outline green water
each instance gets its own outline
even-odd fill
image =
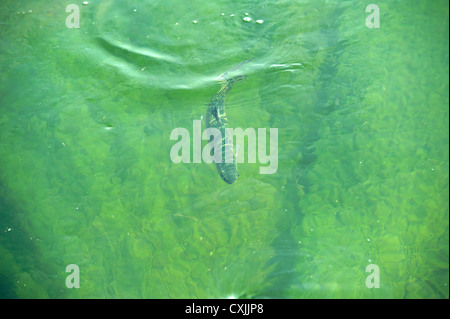
[[[80,7],[80,28],[66,28],[68,1],[2,1],[0,5],[0,298],[225,298],[230,296],[254,298],[449,298],[449,266],[449,5],[447,1],[378,1],[381,28],[366,28],[366,3],[359,1],[313,0],[291,1],[259,0],[213,2],[169,0],[74,2]],[[253,60],[235,72],[248,75],[228,95],[226,107],[229,127],[278,128],[278,171],[271,175],[258,174],[261,163],[240,163],[237,183],[228,186],[220,177],[213,164],[173,163],[169,155],[174,142],[169,137],[174,128],[188,128],[205,114],[208,103],[221,87],[216,77],[253,56]],[[80,268],[80,288],[67,289],[65,269],[71,263]],[[367,265],[379,266],[380,288],[366,288]]]

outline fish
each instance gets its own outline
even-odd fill
[[[244,75],[238,75],[227,79],[227,74],[238,69],[255,58],[251,58],[242,62],[231,70],[220,75],[217,79],[221,81],[221,88],[215,96],[211,100],[208,106],[206,114],[206,126],[209,128],[215,128],[219,130],[222,138],[220,151],[221,158],[221,162],[216,162],[216,166],[220,176],[226,183],[231,184],[235,183],[239,175],[236,160],[236,154],[233,149],[233,136],[229,136],[227,133],[228,121],[225,110],[225,99],[228,93],[233,88],[234,84],[243,80],[248,76]],[[228,158],[230,154],[233,158]]]
[[[244,75],[240,75],[229,79],[223,78],[221,89],[211,100],[206,113],[206,123],[208,128],[215,128],[219,130],[222,138],[220,151],[221,153],[221,161],[216,163],[217,170],[222,179],[229,184],[233,184],[237,179],[239,175],[238,172],[236,160],[236,155],[233,149],[233,137],[228,136],[225,129],[228,127],[228,121],[225,110],[225,99],[227,94],[231,89],[235,83],[243,80],[247,77]],[[232,154],[232,160],[226,160],[226,154]]]

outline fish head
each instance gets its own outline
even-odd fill
[[[225,182],[229,184],[233,184],[237,179],[239,175],[238,172],[236,163],[224,163],[217,167],[220,175]]]

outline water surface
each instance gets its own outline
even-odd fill
[[[366,28],[366,4],[359,1],[298,1],[250,0],[237,3],[169,0],[74,2],[80,9],[80,28],[66,28],[67,3],[59,1],[4,1],[0,8],[0,296],[10,298],[224,298],[228,297],[301,298],[448,298],[449,262],[449,194],[448,1],[380,1],[380,29]],[[248,75],[245,81],[237,83],[227,98],[227,115],[230,127],[278,128],[278,171],[271,175],[259,175],[260,162],[239,164],[239,180],[231,186],[222,181],[213,164],[173,164],[169,155],[174,142],[169,139],[172,129],[182,126],[192,132],[193,120],[202,119],[210,100],[221,87],[216,77],[250,58],[255,58],[235,73]],[[68,289],[65,283],[69,263],[80,267],[80,289]],[[366,288],[367,265],[376,264],[380,270],[380,288]]]

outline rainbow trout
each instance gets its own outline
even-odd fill
[[[219,91],[211,100],[208,107],[206,115],[206,124],[208,128],[215,128],[220,131],[222,140],[220,148],[221,162],[216,162],[216,166],[219,173],[223,180],[229,184],[233,184],[237,180],[238,174],[236,159],[236,155],[233,149],[233,136],[228,136],[225,129],[228,127],[228,121],[226,117],[225,106],[225,99],[227,94],[235,83],[246,78],[246,75],[241,75],[228,79],[224,78],[222,74],[223,81],[221,89]]]

